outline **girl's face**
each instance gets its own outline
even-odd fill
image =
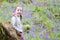
[[[17,16],[20,16],[22,13],[22,8],[21,7],[17,7],[16,10]]]

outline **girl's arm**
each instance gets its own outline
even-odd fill
[[[11,25],[12,24],[14,28],[16,28],[15,23],[15,17],[12,17],[11,21]]]
[[[16,21],[17,21],[15,17],[12,17],[11,22],[14,28],[15,29],[20,32],[22,31],[17,27],[17,25]]]

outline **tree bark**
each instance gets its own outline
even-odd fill
[[[13,28],[11,23],[9,22],[0,22],[0,33],[1,37],[0,35],[0,40],[6,40],[4,39],[9,40],[20,40],[20,36],[17,34],[15,29]],[[2,37],[2,35],[3,35],[3,36]]]

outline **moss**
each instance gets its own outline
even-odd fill
[[[0,40],[8,40],[8,38],[6,34],[5,33],[5,29],[4,31],[3,26],[1,22],[0,24]]]

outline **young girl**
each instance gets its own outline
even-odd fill
[[[21,40],[24,40],[23,33],[23,26],[21,22],[22,16],[22,7],[16,7],[13,14],[11,22],[13,26],[17,31],[21,37]]]

